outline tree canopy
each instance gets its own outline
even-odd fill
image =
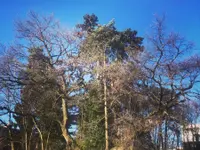
[[[152,27],[150,34],[147,39],[151,45],[148,49],[143,43],[144,37],[140,37],[137,31],[129,28],[122,31],[118,30],[113,19],[105,25],[99,24],[98,17],[94,14],[86,14],[83,18],[83,24],[77,24],[74,30],[66,30],[51,16],[41,16],[34,12],[30,12],[27,20],[16,22],[16,26],[17,36],[19,43],[8,46],[1,46],[4,53],[0,55],[0,96],[2,97],[0,108],[0,146],[12,150],[104,150],[113,150],[117,149],[124,150],[130,149],[139,150],[162,150],[173,149],[179,147],[181,143],[181,133],[184,127],[197,121],[193,115],[198,117],[199,101],[199,91],[194,91],[193,86],[198,85],[200,72],[200,61],[199,56],[190,56],[187,52],[193,51],[193,44],[176,33],[167,32],[164,27],[165,23],[164,17],[156,18],[155,23]],[[6,115],[8,121],[4,120]]]

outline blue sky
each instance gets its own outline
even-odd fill
[[[53,13],[56,18],[62,23],[68,27],[71,27],[78,23],[82,22],[82,16],[87,13],[95,13],[99,17],[100,23],[106,23],[113,18],[115,19],[116,23],[118,29],[124,29],[130,27],[138,31],[140,36],[145,36],[154,18],[154,14],[162,15],[164,12],[166,15],[168,28],[178,32],[185,37],[190,40],[194,41],[196,45],[196,52],[200,51],[200,0],[97,0],[99,1],[91,0],[0,0],[0,43],[9,43],[13,41],[15,36],[14,27],[14,21],[18,19],[23,19],[27,16],[28,11],[33,10],[41,14],[46,15]]]

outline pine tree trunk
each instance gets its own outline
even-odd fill
[[[108,117],[107,102],[107,94],[106,96],[107,92],[106,79],[104,79],[104,105],[105,119],[105,134],[106,146],[105,150],[108,150],[109,148],[109,142],[108,139],[109,141],[108,137],[109,139],[108,132]]]
[[[105,150],[109,150],[109,143],[108,128],[108,113],[107,98],[107,91],[106,78],[104,74],[104,80],[103,78],[104,82],[103,80],[104,88],[104,108],[105,122]],[[104,54],[104,70],[105,72],[106,62],[106,54]]]

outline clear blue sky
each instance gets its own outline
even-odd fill
[[[130,27],[138,31],[140,36],[145,36],[151,24],[155,14],[161,14],[165,13],[167,17],[167,24],[169,28],[180,33],[188,39],[194,41],[200,53],[200,0],[97,0],[99,1],[93,0],[0,0],[0,42],[7,43],[11,42],[14,38],[15,35],[14,30],[14,21],[20,18],[22,19],[25,18],[29,10],[33,10],[44,15],[52,13],[54,14],[55,18],[59,19],[61,23],[63,23],[67,26],[71,27],[77,23],[80,23],[84,14],[89,13],[95,13],[99,17],[100,23],[106,23],[113,18],[115,18],[116,24],[118,29],[124,29]]]

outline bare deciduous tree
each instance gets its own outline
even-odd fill
[[[147,80],[143,81],[144,93],[148,98],[150,103],[149,109],[149,113],[148,117],[157,116],[155,119],[158,120],[160,119],[158,135],[158,144],[157,148],[160,149],[160,147],[165,150],[169,147],[168,142],[170,139],[168,130],[170,122],[174,121],[181,124],[179,116],[174,115],[178,110],[179,107],[183,106],[184,102],[188,100],[188,95],[191,91],[194,85],[199,82],[200,61],[198,56],[190,56],[186,53],[192,51],[193,47],[192,43],[187,41],[182,37],[178,34],[174,33],[168,33],[164,26],[164,17],[161,18],[156,18],[155,24],[152,26],[153,30],[152,34],[149,36],[149,40],[152,45],[152,50],[146,53],[145,58],[143,62],[144,72],[146,79]],[[164,129],[164,132],[161,131]]]

